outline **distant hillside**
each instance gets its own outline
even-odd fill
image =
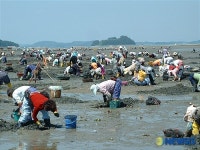
[[[37,42],[33,44],[19,45],[22,47],[40,47],[57,48],[68,48],[78,46],[82,46],[87,47],[97,45],[95,46],[99,45],[97,46],[102,46],[102,45],[97,43],[101,42],[96,40],[94,41],[75,41],[70,43],[66,43],[50,41],[43,41]],[[186,42],[178,41],[180,42],[175,41],[167,42],[146,42],[148,41],[142,42],[136,42],[130,45],[166,45],[183,44],[200,44],[200,40],[196,41]],[[123,43],[119,44],[120,45],[127,45],[126,44],[121,44]],[[111,41],[110,39],[107,41]],[[114,43],[113,45],[115,45]]]
[[[19,45],[23,47],[25,46],[26,47],[41,47],[56,48],[67,48],[75,46],[91,46],[92,42],[93,41],[76,41],[69,43],[56,42],[52,41],[39,41],[41,42],[37,42],[33,44],[25,45]]]
[[[0,40],[0,47],[4,47],[11,46],[19,47],[19,44],[15,43],[11,41],[8,41]]]

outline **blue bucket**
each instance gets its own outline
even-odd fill
[[[67,115],[63,118],[65,118],[65,125],[67,129],[71,129],[76,128],[76,122],[77,116],[75,115]]]

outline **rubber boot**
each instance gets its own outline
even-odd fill
[[[151,85],[156,85],[151,75],[149,75],[149,77]]]
[[[193,92],[198,92],[197,88],[197,84],[195,82],[193,85]]]
[[[44,119],[45,127],[51,128],[50,127],[51,125],[50,120],[51,119]]]
[[[185,137],[191,137],[192,135],[192,129],[190,130],[186,130],[185,135]]]
[[[108,96],[104,95],[103,96],[104,103],[108,102],[107,101],[107,97]]]

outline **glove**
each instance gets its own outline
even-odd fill
[[[44,128],[44,126],[38,121],[35,123],[37,124],[39,128]]]
[[[59,117],[59,113],[58,112],[54,112],[54,115],[57,117]]]

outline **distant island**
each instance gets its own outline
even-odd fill
[[[93,46],[101,46],[118,45],[166,45],[183,44],[200,44],[200,40],[196,41],[187,42],[181,41],[160,42],[147,42],[149,41],[141,42],[136,42],[130,38],[126,36],[120,36],[119,38],[113,37],[111,37],[105,40],[101,40],[85,41],[74,41],[70,43],[66,43],[51,41],[40,41],[33,44],[20,44],[14,43],[16,42],[1,40],[0,38],[0,47],[6,47],[10,46],[21,47],[40,47],[57,48],[68,48],[78,46],[88,47]]]

